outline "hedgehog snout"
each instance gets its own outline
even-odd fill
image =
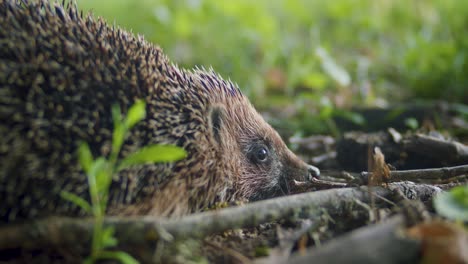
[[[320,174],[320,170],[316,167],[311,165],[308,165],[308,179],[306,180],[312,181],[313,178],[319,178]]]

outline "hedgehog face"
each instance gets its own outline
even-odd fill
[[[318,169],[305,163],[290,151],[276,131],[260,116],[244,97],[243,100],[233,101],[213,107],[211,114],[211,122],[215,138],[220,147],[221,163],[228,164],[237,163],[233,169],[235,188],[242,198],[250,200],[259,200],[288,194],[292,192],[293,181],[310,181],[313,177],[317,177],[319,173]]]
[[[308,165],[291,152],[284,143],[280,137],[263,119],[259,119],[257,124],[260,124],[259,129],[253,134],[247,134],[244,139],[240,143],[241,152],[244,157],[244,161],[241,167],[243,170],[240,175],[240,179],[239,184],[241,189],[245,191],[244,196],[250,200],[258,200],[290,194],[295,191],[292,189],[293,181],[306,182],[318,176],[319,172],[317,168]]]
[[[288,179],[291,175],[286,175],[285,169],[288,165],[284,163],[280,148],[272,142],[270,138],[260,136],[256,139],[247,141],[243,144],[245,161],[243,165],[244,170],[241,176],[242,183],[247,184],[250,182],[250,188],[244,188],[249,190],[246,195],[249,200],[258,200],[283,195],[290,194],[290,189]]]

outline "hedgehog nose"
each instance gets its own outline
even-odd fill
[[[308,165],[309,179],[310,180],[312,180],[312,178],[319,178],[320,174],[320,170],[316,167],[311,165]]]

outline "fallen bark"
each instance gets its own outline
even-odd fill
[[[426,157],[434,159],[439,159],[448,165],[461,164],[468,163],[468,146],[458,142],[430,136],[419,134],[415,134],[403,140],[403,146],[406,151],[413,152]]]
[[[348,132],[336,143],[336,158],[343,169],[351,171],[363,171],[367,169],[367,165],[369,149],[380,148],[385,156],[386,162],[401,170],[407,170],[412,169],[463,165],[468,163],[468,146],[458,142],[445,139],[435,132],[428,135],[419,134],[403,135],[391,128],[390,130],[371,133],[355,132]]]
[[[395,216],[387,221],[374,225],[360,228],[329,242],[318,248],[312,248],[304,255],[297,253],[291,256],[287,263],[295,264],[310,263],[402,263],[417,263],[421,247],[421,241],[409,238],[404,235],[405,222],[403,216]]]

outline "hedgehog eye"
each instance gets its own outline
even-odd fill
[[[263,145],[259,145],[255,147],[254,147],[251,152],[251,158],[253,162],[258,163],[263,163],[267,161],[269,156],[269,151],[267,147]]]
[[[267,159],[268,152],[267,152],[266,148],[263,147],[259,149],[256,154],[256,158],[260,161],[263,161]]]

